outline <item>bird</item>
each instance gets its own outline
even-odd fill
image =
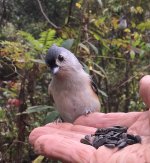
[[[127,21],[125,16],[122,16],[119,20],[119,29],[125,30],[123,29],[127,28]]]
[[[45,61],[52,75],[52,79],[48,87],[48,94],[52,96],[53,98],[56,109],[60,115],[60,116],[63,121],[72,123],[79,117],[83,115],[86,115],[93,112],[99,112],[100,110],[100,102],[98,96],[98,91],[89,74],[84,71],[83,67],[75,55],[71,52],[63,47],[58,47],[57,45],[53,45],[49,48],[48,52],[45,57]]]

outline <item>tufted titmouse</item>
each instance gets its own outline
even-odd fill
[[[123,29],[127,28],[127,21],[125,16],[122,16],[119,20],[119,29]]]
[[[45,58],[46,63],[50,69],[50,70],[52,74],[52,79],[49,85],[48,89],[48,93],[53,97],[56,107],[56,108],[60,115],[63,120],[67,122],[72,122],[77,118],[82,115],[85,115],[91,112],[96,112],[100,111],[100,103],[96,92],[97,92],[95,87],[93,86],[92,81],[89,75],[84,71],[82,66],[79,62],[77,58],[68,50],[62,47],[59,47],[55,45],[53,45],[48,51],[48,53]]]

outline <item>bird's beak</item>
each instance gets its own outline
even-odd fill
[[[55,75],[59,70],[59,69],[58,65],[57,67],[54,67],[50,69],[51,73]]]

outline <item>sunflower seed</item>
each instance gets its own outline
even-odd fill
[[[115,148],[115,144],[106,144],[103,146],[105,146],[109,148]]]
[[[96,130],[95,134],[87,135],[82,139],[80,140],[81,142],[82,143],[93,146],[97,149],[101,146],[104,145],[109,148],[113,148],[117,146],[120,149],[126,147],[127,145],[131,145],[137,143],[141,143],[141,137],[138,135],[128,134],[127,131],[128,128],[123,126],[113,126],[111,127],[105,128],[101,128]]]

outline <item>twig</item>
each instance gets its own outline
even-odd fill
[[[67,24],[69,24],[72,12],[73,2],[73,0],[70,0],[70,2],[68,8],[68,19],[66,23]]]
[[[17,72],[17,69],[13,62],[11,62],[11,66],[6,63],[5,62],[1,60],[1,62],[7,66],[13,71],[15,71],[11,74],[10,74],[11,76],[14,72],[15,75],[15,73],[21,77],[23,78],[23,76]],[[14,69],[11,67],[12,65],[14,68]],[[8,76],[10,75],[6,76],[4,77],[10,77]],[[8,58],[6,57],[5,57],[6,59]]]
[[[60,27],[56,26],[48,17],[45,13],[44,11],[41,3],[40,0],[37,0],[38,3],[41,11],[43,15],[50,25],[56,29],[60,29]]]
[[[138,73],[136,75],[132,76],[129,78],[124,82],[115,89],[117,89],[121,87],[132,80],[134,78],[139,75],[139,73],[141,73],[141,71],[143,71],[149,68],[150,68],[150,64],[148,65],[143,68],[139,68],[139,71],[136,72],[140,72]]]
[[[105,56],[91,56],[91,58],[98,58],[111,59],[123,61],[127,62],[126,61],[126,59],[117,57],[113,57]],[[134,61],[132,60],[128,60],[128,62],[134,63]],[[79,58],[87,58],[83,56],[82,56]]]

